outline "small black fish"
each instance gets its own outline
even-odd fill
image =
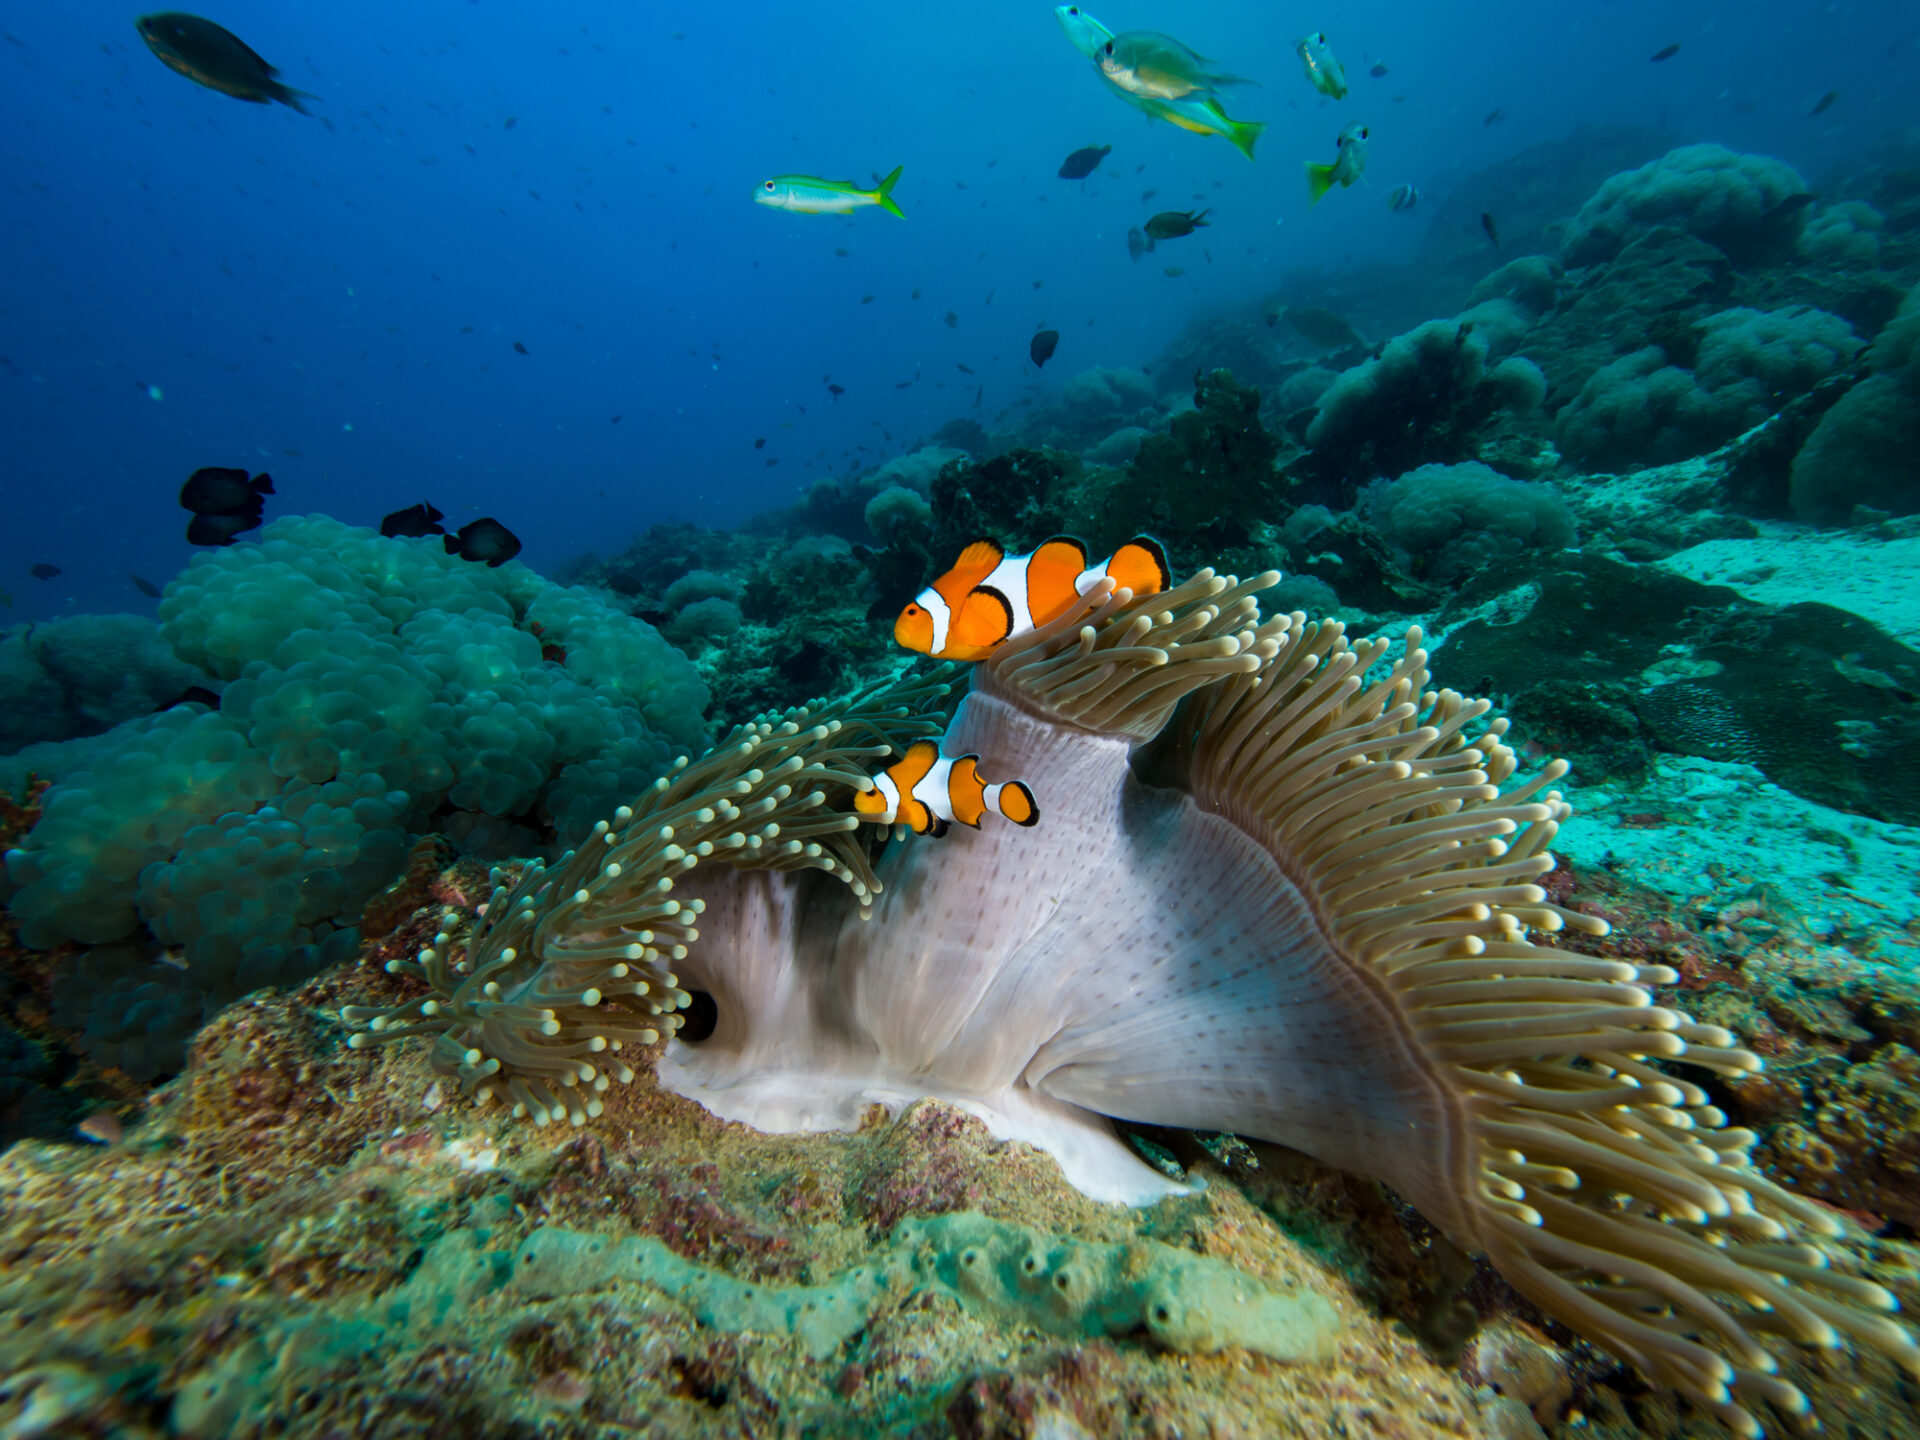
[[[386,537],[418,538],[446,534],[439,522],[446,517],[429,502],[422,501],[414,506],[387,514],[381,521],[380,534]]]
[[[514,351],[522,355],[529,355],[530,353],[527,347],[522,342],[516,341],[512,343]]]
[[[916,286],[911,293],[911,299],[917,301],[921,296],[921,288]]]
[[[1104,157],[1112,151],[1110,144],[1096,147],[1085,147],[1072,152],[1062,164],[1058,172],[1059,178],[1074,180],[1084,179],[1096,169]]]
[[[1036,367],[1043,367],[1047,360],[1054,354],[1060,339],[1059,331],[1052,329],[1043,329],[1032,337],[1029,347],[1029,354]]]
[[[1494,247],[1498,248],[1500,244],[1498,229],[1493,216],[1488,212],[1483,212],[1481,218],[1482,227]]]
[[[60,567],[46,562],[33,564],[29,572],[34,578],[45,581],[55,578],[63,573]]]
[[[1664,62],[1679,53],[1681,46],[1676,43],[1665,46],[1650,57],[1652,63]]]
[[[504,120],[503,129],[508,130],[514,129],[517,124],[517,117],[513,116],[509,116]]]
[[[137,575],[129,573],[128,579],[139,592],[151,598],[160,598],[161,590],[151,582]]]
[[[861,298],[860,305],[867,305],[873,303],[876,298],[874,294],[869,293]]]
[[[1483,126],[1491,126],[1502,121],[1505,117],[1502,109],[1496,108],[1487,114],[1483,120]]]
[[[1383,62],[1375,62],[1370,68],[1369,73],[1374,79],[1383,78],[1389,73],[1387,65]]]
[[[1145,235],[1155,241],[1178,238],[1191,234],[1195,229],[1211,224],[1205,218],[1211,210],[1202,210],[1195,212],[1166,211],[1158,213],[1147,222],[1144,228]]]
[[[960,362],[956,362],[956,368],[962,373],[969,375],[975,374],[974,370],[966,364]]]
[[[249,480],[246,470],[218,467],[204,467],[195,471],[183,485],[179,495],[179,505],[199,515],[229,515],[251,513],[257,522],[263,509],[263,496],[275,494],[271,476],[263,473]]]
[[[753,446],[756,450],[763,449],[766,443],[766,437],[758,437],[753,441]]]
[[[259,511],[227,514],[196,514],[190,522],[186,534],[187,543],[205,546],[230,546],[238,534],[261,525],[262,516]]]
[[[1140,229],[1136,227],[1129,230],[1127,240],[1130,259],[1135,262],[1145,253],[1151,252],[1154,248],[1154,242],[1146,237]]]
[[[954,311],[950,310],[943,317],[944,323],[950,328],[957,328],[958,322],[958,316]]]
[[[624,417],[620,414],[616,414],[610,418],[609,424],[617,424],[621,423]]]
[[[284,85],[275,78],[280,72],[223,27],[213,22],[184,12],[165,12],[138,18],[135,27],[152,52],[172,70],[204,86],[232,97],[263,105],[276,100],[304,115],[310,114],[299,102],[320,97]]]
[[[826,386],[836,403],[839,396],[845,393],[845,388],[835,383],[830,383]]]
[[[984,384],[977,387],[972,407],[976,409],[980,408],[983,400],[984,392]]]
[[[1810,112],[1810,116],[1818,116],[1830,108],[1839,99],[1839,93],[1836,89],[1823,95]]]
[[[523,544],[504,525],[489,516],[462,527],[455,535],[442,536],[446,553],[477,562],[483,561],[491,568],[497,568],[520,552]]]

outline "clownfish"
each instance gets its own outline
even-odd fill
[[[1136,596],[1159,594],[1170,586],[1170,576],[1164,548],[1152,537],[1138,536],[1124,544],[1108,560],[1090,567],[1083,543],[1065,536],[1049,539],[1027,555],[1009,556],[993,539],[976,540],[965,548],[953,568],[923,591],[902,612],[895,625],[895,640],[906,648],[943,659],[978,662],[1009,638],[1025,633],[1058,617],[1080,595],[1107,575]]]
[[[879,824],[905,823],[917,834],[943,835],[954,820],[975,829],[990,810],[1023,827],[1036,824],[1040,815],[1033,794],[1023,781],[987,785],[978,772],[978,756],[942,757],[934,740],[921,740],[912,744],[900,760],[873,778],[875,788],[854,794],[855,814]]]

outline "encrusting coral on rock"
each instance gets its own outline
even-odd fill
[[[633,1073],[617,1054],[670,1034],[697,993],[714,1023],[671,1039],[656,1063],[660,1084],[765,1130],[854,1129],[871,1108],[932,1094],[981,1114],[995,1133],[1039,1143],[1091,1195],[1139,1201],[1172,1188],[1116,1144],[1103,1116],[1271,1139],[1390,1185],[1459,1245],[1484,1253],[1541,1310],[1751,1436],[1760,1432],[1752,1407],[1807,1412],[1762,1338],[1830,1348],[1849,1340],[1920,1372],[1920,1352],[1884,1288],[1829,1266],[1841,1221],[1765,1179],[1702,1086],[1663,1065],[1735,1080],[1761,1067],[1726,1031],[1651,1000],[1672,969],[1552,949],[1554,931],[1604,933],[1605,923],[1547,898],[1548,845],[1569,808],[1549,786],[1565,769],[1558,761],[1524,781],[1486,702],[1431,690],[1417,629],[1399,655],[1296,613],[1259,621],[1255,597],[1276,575],[1241,582],[1204,571],[1164,594],[1137,599],[1102,580],[1058,618],[1008,641],[981,663],[942,744],[1033,782],[1044,821],[883,845],[872,865],[838,799],[866,786],[858,764],[937,728],[940,678],[901,682],[843,708],[748,727],[656,789],[553,870],[496,890],[464,962],[432,949],[400,970],[428,983],[430,997],[350,1016],[374,1026],[353,1043],[432,1033],[435,1066],[480,1100],[500,1095],[538,1119],[588,1120],[598,1102],[572,1100]]]

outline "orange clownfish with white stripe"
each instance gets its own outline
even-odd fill
[[[895,624],[895,639],[906,648],[942,659],[978,662],[1008,639],[1048,623],[1106,575],[1137,596],[1161,593],[1169,587],[1170,577],[1164,548],[1151,537],[1139,536],[1125,543],[1106,561],[1090,566],[1084,544],[1070,537],[1053,537],[1026,555],[1010,556],[993,539],[976,540],[965,548],[954,566],[906,606]]]
[[[1033,826],[1040,816],[1032,792],[1022,781],[989,784],[978,774],[978,756],[942,757],[935,741],[928,739],[913,743],[901,759],[874,778],[874,788],[854,795],[855,814],[878,824],[904,823],[917,833],[939,836],[955,821],[976,828],[990,810],[1018,825]]]

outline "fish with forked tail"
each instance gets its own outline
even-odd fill
[[[300,102],[320,97],[285,85],[276,78],[280,72],[229,31],[214,22],[184,12],[163,12],[138,18],[135,27],[151,51],[171,69],[205,87],[244,101],[263,104],[277,101],[304,115],[310,114]]]

